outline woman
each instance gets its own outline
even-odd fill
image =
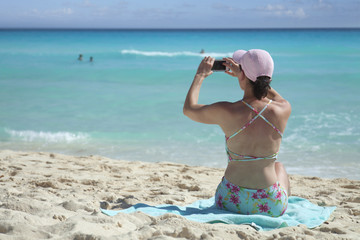
[[[220,126],[225,134],[228,163],[224,176],[217,189],[215,195],[216,205],[220,208],[230,211],[243,214],[261,214],[275,217],[280,216],[285,212],[290,194],[290,185],[288,176],[282,164],[276,161],[281,142],[281,139],[291,112],[291,105],[275,91],[270,85],[274,64],[269,52],[258,49],[254,49],[249,51],[239,50],[234,53],[232,58],[225,58],[226,73],[233,77],[237,77],[240,87],[244,92],[243,99],[236,102],[218,102],[208,105],[199,104],[198,99],[201,85],[204,79],[213,73],[212,68],[215,58],[205,57],[200,64],[186,98],[183,110],[185,115],[195,121],[208,124],[216,124]]]

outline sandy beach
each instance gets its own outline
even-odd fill
[[[186,205],[200,199],[212,197],[223,173],[223,169],[190,166],[166,162],[152,163],[115,160],[99,156],[88,156],[76,157],[52,153],[32,152],[17,152],[4,150],[0,152],[0,239],[164,239],[328,239],[360,239],[360,182],[344,178],[328,179],[291,175],[292,194],[309,199],[313,203],[323,206],[337,206],[336,210],[324,224],[311,230],[303,226],[283,228],[271,231],[257,231],[246,225],[207,224],[192,222],[180,216],[169,214],[158,217],[152,217],[140,212],[129,214],[121,213],[113,217],[106,216],[100,212],[100,206],[109,209],[122,209],[138,203],[144,203],[152,205],[167,204]]]

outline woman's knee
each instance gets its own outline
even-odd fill
[[[284,165],[280,162],[275,162],[275,167],[278,168],[284,168]]]
[[[289,196],[290,196],[290,183],[289,178],[284,166],[281,162],[276,162],[275,165],[275,170],[279,181],[281,185],[283,185],[287,191]]]
[[[284,166],[281,162],[275,162],[275,170],[278,176],[279,175],[285,175],[287,178],[287,173]]]

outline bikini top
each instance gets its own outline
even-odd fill
[[[226,140],[225,145],[225,147],[228,158],[228,162],[233,161],[251,161],[267,159],[276,159],[278,154],[278,152],[275,153],[271,155],[263,157],[259,157],[242,155],[235,153],[230,150],[229,149],[227,143],[230,139],[234,137],[245,129],[250,125],[259,117],[260,117],[267,123],[277,132],[278,132],[281,137],[283,135],[279,129],[277,128],[262,115],[261,115],[272,101],[272,100],[269,101],[263,109],[259,112],[250,105],[243,100],[240,101],[244,103],[244,104],[254,111],[257,115],[252,118],[252,119],[236,132],[232,135],[229,137],[224,136]],[[240,159],[233,159],[230,154],[230,153],[235,156],[239,158]]]

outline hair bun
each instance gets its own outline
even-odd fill
[[[256,98],[260,100],[261,99],[264,97],[266,97],[268,93],[268,90],[272,88],[270,87],[271,77],[265,76],[264,76],[261,76],[257,77],[255,82],[254,82],[250,80],[249,81],[253,87],[253,92]]]

